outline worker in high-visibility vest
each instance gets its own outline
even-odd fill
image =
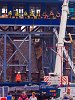
[[[28,14],[25,10],[24,13],[24,18],[28,18]]]
[[[34,13],[31,9],[30,14],[30,18],[34,18]]]
[[[8,18],[12,18],[12,11],[9,11],[8,14]]]
[[[21,75],[19,71],[16,76],[16,82],[21,82]]]
[[[15,18],[19,18],[19,14],[17,10],[15,13]]]

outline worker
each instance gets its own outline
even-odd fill
[[[15,13],[15,18],[19,18],[19,14],[17,10]]]
[[[73,98],[70,94],[70,89],[67,89],[67,92],[64,93],[62,100],[73,100]]]
[[[30,18],[34,18],[34,14],[32,10],[30,12]]]
[[[38,11],[36,15],[38,19],[39,17],[40,19],[40,12]]]
[[[28,18],[28,14],[25,10],[24,13],[24,18]]]
[[[16,76],[16,82],[21,82],[21,75],[19,71]]]
[[[12,95],[9,93],[8,92],[7,99],[8,100],[12,100]]]
[[[35,96],[35,92],[32,92],[32,95],[29,100],[37,100],[37,97]]]
[[[18,100],[29,100],[27,94],[24,92],[19,96]]]
[[[5,10],[4,16],[3,14],[4,18],[7,18],[7,14]]]
[[[9,11],[8,14],[8,18],[12,18],[12,11]]]
[[[45,12],[44,13],[43,11],[42,18],[47,19],[48,17],[47,13]]]
[[[15,96],[12,96],[12,100],[15,100]]]
[[[51,9],[49,16],[52,20],[54,18],[54,14],[52,10]]]
[[[59,12],[57,10],[56,17],[58,19],[60,19],[61,16]]]

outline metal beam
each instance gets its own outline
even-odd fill
[[[14,45],[16,49],[16,50],[12,55],[7,62],[9,62],[16,52],[19,51],[19,52],[26,62],[28,63],[27,59],[25,57],[19,49],[24,42],[28,36],[23,40],[19,46],[18,48],[15,43],[13,41],[9,36],[10,35],[7,35],[9,39]]]
[[[56,49],[56,44],[55,33],[53,36],[53,48],[55,52]],[[53,71],[55,69],[54,67],[55,65],[55,61],[56,55],[57,54],[53,53]]]
[[[27,66],[27,64],[7,64],[7,67],[17,67],[15,66],[23,67]],[[3,65],[0,65],[1,66],[3,67],[5,65],[1,64]]]
[[[18,18],[20,19],[10,18],[0,18],[0,26],[30,26],[34,25],[37,26],[48,26],[55,27],[59,27],[60,23],[60,19],[22,19]],[[71,19],[68,19],[67,22],[67,27],[75,27],[75,20]]]
[[[39,26],[37,26],[30,31],[33,32],[37,29],[38,29]]]
[[[13,35],[24,34],[29,34],[30,32],[17,32],[11,31],[13,32],[5,31],[0,31],[0,35],[4,34],[4,32],[9,35]],[[45,35],[52,34],[52,32],[32,32],[30,33],[34,35],[35,34],[36,35],[40,35],[38,34],[42,35],[47,34]]]
[[[31,74],[32,70],[31,61],[31,32],[29,35],[29,82],[31,82]]]
[[[0,18],[0,26],[33,26],[31,25],[40,26],[48,26],[55,27],[53,26],[58,27],[59,27],[60,23],[60,19],[22,19],[8,18]],[[67,27],[75,27],[75,20],[72,19],[68,19],[67,23]]]
[[[21,31],[23,31],[28,27],[26,26],[22,28]]]
[[[4,35],[4,62],[3,66],[4,78],[4,82],[6,82],[6,65],[7,67],[6,63],[7,65],[6,58],[6,32]]]
[[[5,29],[1,26],[0,25],[0,30],[5,31]]]
[[[14,30],[14,31],[20,31],[21,29],[21,26],[19,26],[15,29]],[[20,30],[19,30],[19,29],[20,29]]]
[[[7,64],[7,66],[12,67],[17,67],[15,66],[24,67],[28,65],[26,64]]]

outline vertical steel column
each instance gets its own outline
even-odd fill
[[[70,48],[70,57],[73,62],[73,48],[71,43]],[[72,82],[73,81],[72,78],[73,74],[72,76],[73,72],[72,74],[72,69],[70,69],[70,81]]]
[[[44,45],[43,47],[44,43],[44,40],[42,38],[42,51],[43,49],[42,56],[42,67],[44,71]]]
[[[29,33],[29,82],[31,82],[31,77],[32,79],[31,75],[32,71],[31,60],[31,33]]]
[[[53,50],[56,51],[56,45],[55,42],[56,44],[55,38],[55,34],[53,34]],[[55,53],[53,51],[53,70],[56,68],[54,67],[55,65]]]
[[[4,83],[6,80],[6,33],[4,33],[4,61],[3,65],[4,77]]]

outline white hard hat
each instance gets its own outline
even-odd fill
[[[17,72],[20,73],[20,72],[21,71]]]

